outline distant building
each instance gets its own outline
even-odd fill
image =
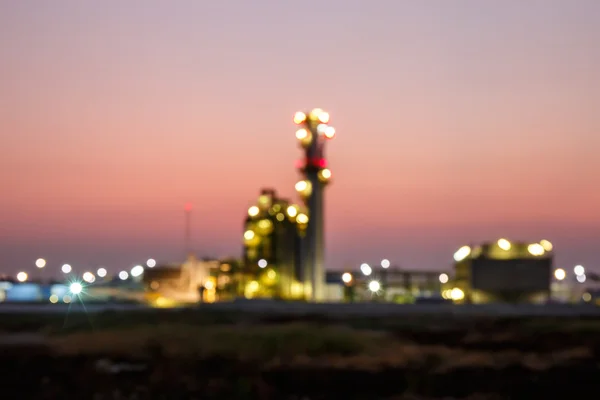
[[[515,303],[539,303],[549,300],[553,268],[553,251],[551,242],[543,240],[537,243],[511,242],[505,239],[501,239],[495,242],[485,243],[475,246],[463,246],[454,254],[455,264],[455,276],[453,284],[460,296],[454,296],[456,300],[471,303],[508,302]]]
[[[400,303],[413,303],[423,298],[441,298],[441,293],[447,282],[448,274],[440,271],[430,271],[408,270],[395,267],[391,267],[387,269],[375,269],[367,276],[361,271],[328,271],[326,275],[327,291],[329,300],[344,300],[343,287],[351,284],[354,300],[373,300],[388,301]],[[373,281],[377,281],[381,289],[374,293],[369,290],[369,283]],[[343,275],[349,273],[351,277],[351,282],[344,282]],[[440,279],[443,275],[446,279]]]
[[[304,276],[301,257],[302,236],[306,228],[307,217],[306,212],[299,206],[291,204],[288,200],[279,198],[273,189],[263,189],[256,204],[250,207],[244,221],[243,246],[243,261],[249,281],[245,283],[247,287],[245,295],[249,297],[271,297],[291,299],[303,297],[302,283]]]

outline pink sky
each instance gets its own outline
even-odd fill
[[[207,2],[112,1],[92,3],[28,1],[0,2],[0,270],[8,272],[31,268],[36,257],[46,257],[55,271],[65,261],[82,268],[103,265],[116,271],[151,257],[175,261],[183,256],[183,204],[194,203],[193,242],[201,255],[240,255],[243,217],[263,186],[272,186],[289,198],[298,177],[293,164],[301,155],[294,138],[293,112],[318,106],[329,110],[338,134],[327,150],[335,181],[326,191],[327,263],[330,268],[356,267],[362,262],[376,262],[385,257],[406,268],[449,269],[453,253],[461,244],[504,237],[528,240],[549,239],[555,243],[558,265],[570,268],[577,263],[600,269],[600,156],[600,72],[600,2],[589,0],[570,2],[549,0],[481,2],[464,0],[419,2],[338,0],[305,2],[306,12],[294,2],[272,0]]]

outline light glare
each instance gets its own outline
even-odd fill
[[[77,295],[81,293],[83,289],[83,286],[78,282],[73,282],[69,287],[70,292],[75,295]]]

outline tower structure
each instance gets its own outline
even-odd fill
[[[331,179],[332,173],[327,167],[327,162],[325,156],[325,145],[327,141],[333,139],[335,135],[335,129],[329,125],[330,115],[317,107],[309,112],[297,112],[294,117],[294,121],[298,126],[296,137],[305,154],[298,167],[304,178],[296,183],[295,189],[299,193],[308,209],[308,217],[306,233],[303,241],[302,280],[306,297],[314,301],[323,301],[325,293],[325,279],[324,256],[325,245],[324,238],[324,189]]]
[[[191,240],[191,218],[192,204],[188,202],[184,205],[185,219],[184,244],[185,250],[185,257],[187,258],[192,255]]]

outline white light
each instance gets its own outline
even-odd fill
[[[389,268],[390,266],[390,261],[387,259],[383,259],[381,262],[381,267],[385,269]]]
[[[439,279],[440,283],[444,284],[448,282],[449,278],[447,274],[443,273],[441,275],[440,273]]]
[[[99,268],[97,271],[97,275],[102,278],[104,278],[107,274],[107,270],[104,268]]]
[[[129,275],[128,272],[124,271],[119,272],[119,275],[118,275],[121,280],[124,280],[128,279]]]
[[[258,262],[258,266],[261,268],[263,268],[267,267],[268,263],[265,259],[260,259]]]
[[[351,274],[346,272],[342,276],[342,281],[345,283],[350,283],[352,280],[352,276]]]
[[[380,290],[381,286],[379,282],[374,280],[369,282],[368,287],[371,292],[377,292]]]
[[[574,267],[574,272],[577,276],[586,274],[585,273],[585,269],[582,265],[578,265]]]
[[[36,260],[35,264],[37,268],[41,269],[45,267],[46,265],[46,260],[42,258],[40,258]]]
[[[584,274],[579,274],[581,275],[577,275],[576,278],[579,283],[584,283],[586,280],[586,275]]]
[[[372,269],[368,264],[364,263],[360,265],[360,268],[361,272],[366,276],[367,276],[371,275],[372,271]]]
[[[463,246],[454,253],[454,259],[457,263],[463,260],[470,255],[472,249],[468,246]]]
[[[69,287],[70,292],[73,294],[77,295],[81,293],[83,289],[83,287],[80,283],[76,282],[73,282]]]
[[[61,267],[61,271],[66,274],[71,272],[72,270],[72,269],[71,265],[67,264],[65,264]]]
[[[153,258],[147,260],[146,265],[150,268],[152,268],[156,266],[156,262]]]
[[[132,277],[137,277],[143,274],[144,270],[144,269],[141,265],[137,265],[133,267],[130,272]]]
[[[560,269],[556,269],[554,273],[555,278],[560,281],[564,280],[566,277],[566,273],[564,269],[558,268]]]
[[[85,272],[82,277],[85,282],[89,283],[93,283],[95,280],[95,276],[90,272]]]
[[[19,282],[23,282],[27,281],[28,277],[28,274],[25,272],[19,272],[16,277]]]

